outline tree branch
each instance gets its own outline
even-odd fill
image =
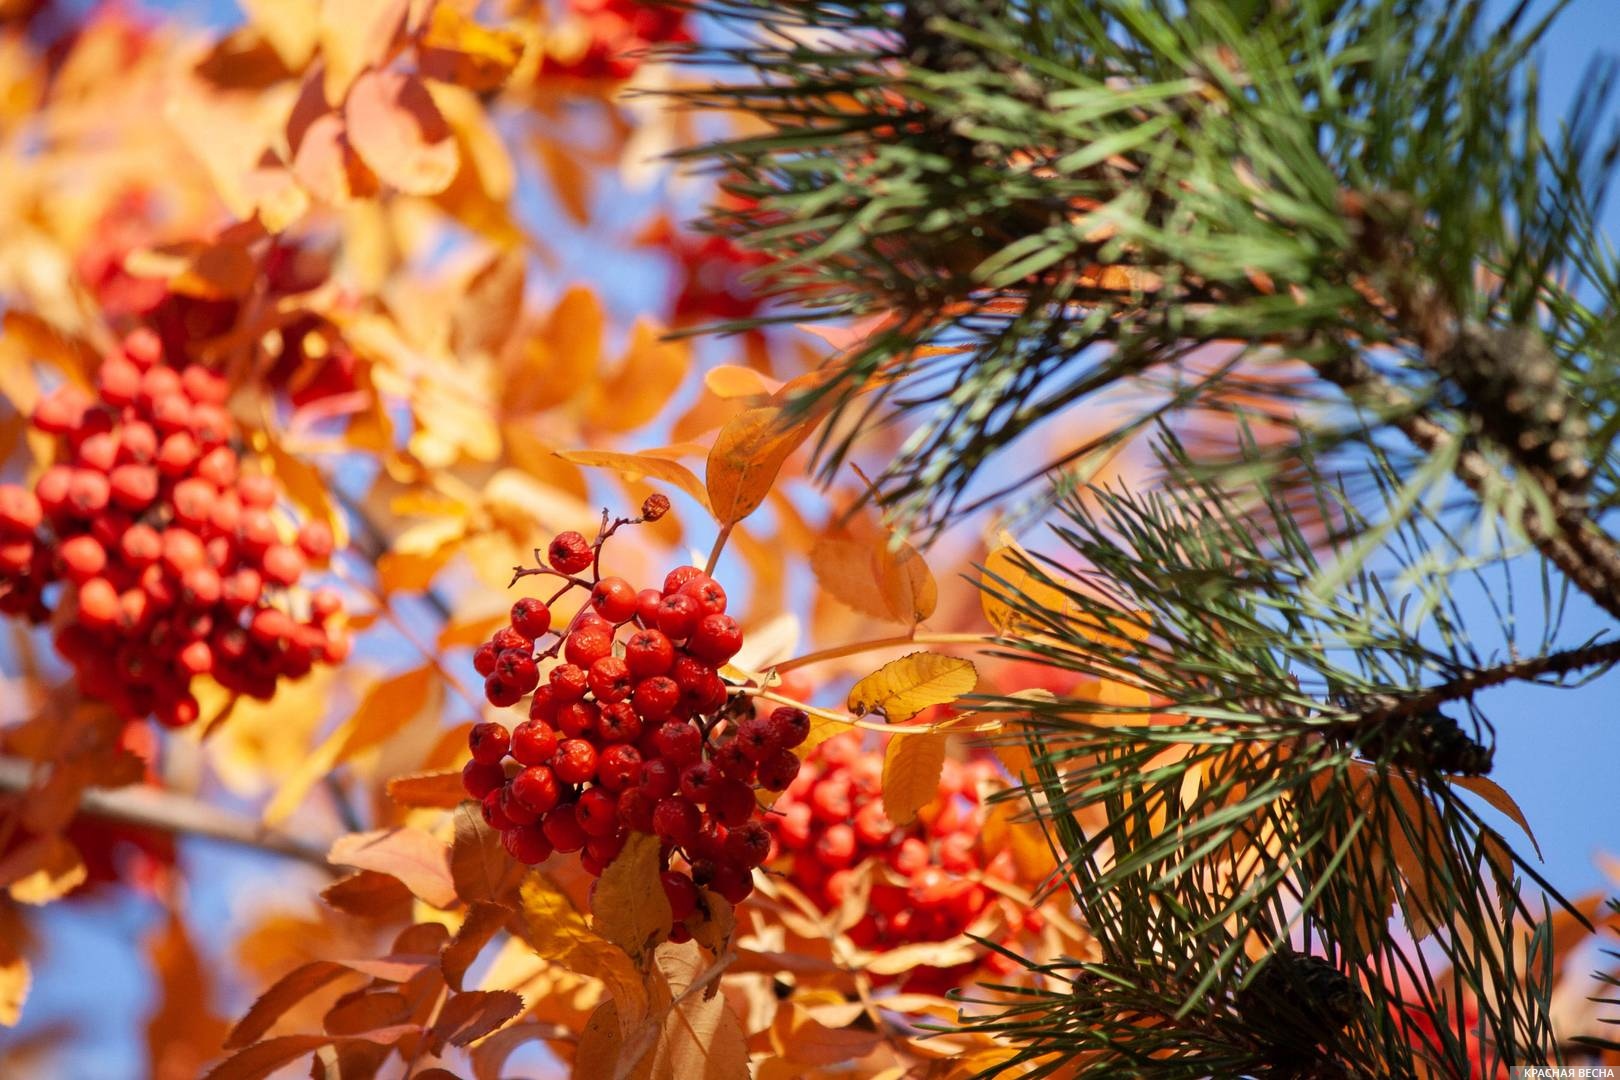
[[[1588,668],[1620,662],[1620,638],[1471,671],[1439,685],[1400,698],[1383,696],[1362,700],[1373,707],[1362,712],[1356,721],[1357,726],[1407,718],[1430,712],[1446,702],[1465,699],[1482,690],[1511,682],[1532,680],[1551,675],[1562,675]]]
[[[327,846],[266,827],[253,818],[229,813],[198,799],[144,784],[113,788],[88,788],[81,794],[78,815],[181,835],[205,837],[288,857],[334,872],[327,860]],[[21,759],[0,757],[0,792],[26,792],[32,785],[33,764]]]

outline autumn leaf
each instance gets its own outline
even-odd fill
[[[1523,812],[1511,795],[1496,782],[1485,777],[1465,776],[1446,776],[1449,783],[1466,789],[1481,797],[1490,805],[1513,821],[1526,834],[1538,856],[1543,858],[1539,844]]]
[[[783,464],[811,433],[815,420],[787,421],[784,409],[773,404],[749,409],[727,422],[716,437],[707,461],[706,485],[712,510],[720,525],[731,525],[749,516],[766,499]]]
[[[617,1006],[624,1023],[634,1023],[646,1015],[648,1004],[647,992],[637,968],[627,953],[595,932],[554,881],[539,871],[533,871],[524,879],[520,891],[525,938],[540,957],[573,973],[601,980]]]
[[[509,249],[494,254],[471,278],[461,302],[454,311],[451,332],[451,350],[459,356],[497,355],[516,330],[521,316],[526,276],[522,251]],[[444,4],[434,10],[453,10]]]
[[[836,599],[857,611],[878,618],[910,625],[920,623],[932,614],[937,604],[937,585],[923,558],[911,545],[904,543],[892,550],[886,537],[871,541],[837,537],[819,539],[810,554],[811,567],[820,586]]]
[[[425,85],[417,77],[399,72],[370,70],[359,76],[351,86],[344,106],[345,134],[357,153],[377,177],[404,194],[427,196],[443,191],[454,177],[460,164],[458,148],[449,126]]]
[[[78,851],[71,842],[59,835],[44,835],[20,845],[0,861],[0,881],[5,883],[11,899],[30,905],[43,905],[60,898],[86,881],[87,871]]]
[[[512,911],[505,905],[479,899],[470,905],[466,916],[456,934],[442,949],[440,966],[446,982],[454,990],[461,991],[463,977],[482,949],[494,935],[504,927]]]
[[[391,778],[387,781],[386,790],[390,799],[399,806],[414,808],[454,809],[467,798],[460,769],[410,774]]]
[[[610,451],[579,450],[556,452],[558,458],[579,465],[612,469],[632,479],[647,478],[660,480],[673,485],[699,502],[706,509],[710,509],[708,493],[703,484],[692,471],[676,461],[646,453],[629,453]]]
[[[500,833],[485,822],[476,802],[468,800],[458,804],[454,813],[454,837],[449,858],[450,872],[458,897],[467,902],[501,899],[517,882],[522,867],[509,857],[502,844]]]
[[[405,827],[346,835],[334,842],[327,859],[333,864],[384,873],[396,877],[415,895],[435,907],[450,908],[457,900],[456,887],[451,875],[448,850],[442,843],[420,830]]]
[[[898,826],[908,825],[916,818],[919,810],[939,797],[939,783],[945,758],[947,736],[931,734],[898,734],[891,737],[885,752],[882,775],[882,797],[885,814]]]
[[[1073,613],[1073,602],[1062,590],[1042,579],[1035,570],[1035,561],[1015,545],[1006,545],[995,549],[987,555],[981,568],[980,599],[985,618],[998,633],[1029,626],[1031,618],[1007,602],[1005,597],[1017,597],[1021,606],[1062,615]]]
[[[590,423],[605,430],[622,433],[639,429],[656,418],[683,381],[691,360],[691,348],[686,342],[665,340],[662,332],[642,319],[633,325],[625,354],[614,371],[591,386],[585,400],[585,413]]]
[[[364,870],[343,878],[322,890],[320,894],[322,899],[337,910],[362,918],[396,921],[409,916],[413,897],[409,891],[396,877],[374,871]]]
[[[876,1032],[845,1027],[830,1027],[817,1020],[803,1007],[791,1001],[780,1007],[769,1030],[770,1042],[776,1053],[800,1066],[830,1066],[864,1057],[877,1047],[882,1037]]]
[[[453,995],[445,1003],[430,1032],[430,1037],[435,1045],[441,1046],[446,1041],[461,1048],[494,1031],[522,1012],[523,1002],[520,996],[510,991],[499,990],[494,991],[467,991]]]
[[[910,654],[887,664],[857,682],[849,693],[847,707],[858,716],[880,711],[890,723],[902,723],[929,707],[951,703],[974,689],[977,684],[977,671],[972,663],[963,659],[925,651]]]
[[[487,28],[464,15],[454,4],[438,3],[433,6],[431,16],[418,41],[418,55],[421,72],[426,77],[452,83],[478,94],[498,89],[509,78],[524,53],[524,35],[516,30]]]
[[[299,966],[286,973],[256,999],[248,1011],[232,1029],[224,1042],[224,1049],[234,1049],[254,1043],[269,1031],[283,1014],[324,986],[353,972],[342,964],[326,961],[314,961]]]
[[[669,935],[672,923],[671,907],[660,880],[661,861],[660,840],[651,833],[632,832],[624,847],[599,878],[592,895],[593,928],[604,938],[621,948],[640,966],[645,966],[653,949]]]

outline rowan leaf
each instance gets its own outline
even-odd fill
[[[540,871],[530,871],[520,888],[525,939],[540,957],[573,973],[601,980],[628,1024],[646,1015],[648,1006],[647,990],[635,965],[627,953],[595,932],[554,881]]]
[[[713,992],[718,985],[719,967],[707,965],[694,941],[661,948],[656,959],[675,1000],[670,1014],[664,1021],[654,1058],[653,1075],[661,1080],[724,1080],[747,1076],[749,1054],[745,1034],[725,995]]]
[[[417,829],[395,828],[347,835],[336,839],[328,854],[328,861],[334,864],[387,874],[399,879],[414,895],[435,907],[447,909],[457,901],[456,887],[451,875],[448,849],[440,841]]]
[[[937,799],[946,750],[947,736],[931,734],[898,734],[891,737],[885,753],[882,775],[882,797],[885,814],[898,826],[908,825],[916,818],[919,810]]]
[[[482,900],[471,903],[461,926],[449,942],[442,948],[440,966],[446,982],[453,990],[460,991],[465,973],[491,938],[505,926],[511,910],[503,904]]]
[[[806,1008],[789,1000],[779,1008],[769,1030],[770,1042],[775,1052],[799,1065],[828,1066],[864,1057],[877,1047],[882,1037],[876,1032],[845,1027],[830,1027],[815,1019]]]
[[[321,891],[322,899],[336,909],[357,917],[394,921],[408,917],[413,899],[409,890],[396,877],[374,871],[364,870],[343,878]]]
[[[345,995],[323,1016],[323,1029],[333,1035],[361,1035],[376,1029],[400,1023],[406,1020],[411,1012],[411,1002],[405,995],[395,990],[372,990],[352,996]]]
[[[711,393],[723,399],[767,398],[781,388],[782,383],[766,376],[754,369],[738,365],[725,364],[712,367],[705,372],[704,384]]]
[[[585,413],[591,424],[613,432],[630,432],[645,426],[657,417],[683,382],[691,360],[691,349],[687,342],[666,340],[660,330],[643,320],[636,320],[625,353],[615,370],[592,386],[585,402]]]
[[[712,511],[720,525],[731,525],[747,517],[759,507],[769,493],[785,461],[807,438],[815,426],[815,420],[802,419],[787,421],[785,409],[773,404],[746,410],[726,423],[717,436],[707,459],[706,486]]]
[[[458,147],[450,127],[424,83],[414,75],[391,71],[369,70],[360,75],[351,86],[344,107],[345,135],[360,157],[378,178],[404,194],[426,196],[446,190],[461,164]]]
[[[407,774],[387,780],[386,791],[390,799],[399,806],[410,808],[454,809],[467,798],[460,769]]]
[[[849,692],[847,707],[858,716],[880,711],[890,723],[902,723],[929,707],[951,703],[974,689],[977,684],[977,672],[972,662],[959,658],[924,651],[909,654],[889,663],[858,681]]]
[[[522,312],[526,273],[522,252],[516,249],[507,249],[492,256],[473,276],[452,317],[451,350],[459,356],[498,355],[517,328]],[[454,10],[446,5],[441,5],[434,10]]]
[[[633,480],[647,478],[664,481],[675,486],[709,509],[708,493],[703,484],[691,470],[676,461],[646,453],[628,453],[611,451],[578,450],[556,452],[557,458],[579,465],[612,469]]]
[[[1040,578],[1033,568],[1033,560],[1015,545],[1006,545],[989,552],[981,566],[980,601],[986,620],[999,634],[1041,624],[1008,603],[1004,597],[1018,597],[1021,606],[1053,613],[1054,618],[1067,616],[1073,612],[1073,602],[1062,590]]]
[[[477,93],[483,93],[497,89],[506,82],[523,56],[525,40],[521,32],[510,29],[490,29],[467,17],[454,4],[436,3],[417,45],[420,70],[425,77],[451,83]]]
[[[1467,776],[1447,776],[1447,782],[1462,787],[1478,795],[1494,808],[1506,816],[1522,829],[1539,857],[1543,858],[1539,844],[1522,810],[1512,796],[1496,782],[1485,777]]]
[[[454,811],[454,836],[449,857],[449,866],[457,896],[469,903],[481,900],[499,900],[516,884],[522,868],[504,850],[500,833],[485,822],[476,802],[467,800],[460,803]]]
[[[319,31],[324,71],[323,87],[325,100],[334,106],[341,104],[359,73],[368,67],[381,65],[386,61],[394,41],[403,27],[411,0],[322,0]]]
[[[908,543],[892,550],[887,537],[870,540],[837,537],[820,538],[810,552],[811,568],[822,588],[839,601],[865,615],[913,626],[930,617],[937,606],[937,585],[923,557]]]
[[[625,951],[644,970],[655,947],[669,936],[672,924],[671,907],[660,880],[660,840],[652,834],[632,831],[624,847],[599,878],[591,898],[594,930],[604,938]]]
[[[43,905],[63,897],[86,880],[87,870],[77,848],[61,835],[45,835],[24,843],[5,857],[0,874],[0,881],[4,881],[12,900],[31,905]]]
[[[283,1014],[324,986],[353,972],[342,964],[326,961],[314,961],[298,966],[281,977],[258,997],[248,1011],[231,1030],[223,1043],[224,1049],[235,1049],[255,1042],[271,1029]]]
[[[468,991],[455,994],[446,1001],[430,1032],[434,1045],[441,1046],[446,1041],[455,1046],[462,1047],[496,1030],[519,1014],[523,1007],[523,999],[517,994],[508,990]]]

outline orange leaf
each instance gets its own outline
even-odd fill
[[[622,950],[593,931],[556,883],[543,873],[534,870],[524,879],[521,889],[524,937],[541,958],[575,974],[600,979],[628,1024],[646,1016],[649,1002],[646,986],[630,957]]]
[[[364,992],[356,996],[346,996],[333,1006],[323,1018],[323,1028],[331,1035],[360,1035],[378,1028],[400,1023],[410,1017],[411,1003],[403,993],[391,990]]]
[[[505,924],[512,911],[504,905],[482,900],[473,902],[459,930],[441,951],[441,967],[446,983],[454,990],[461,991],[463,977],[484,946]]]
[[[389,71],[367,71],[354,81],[344,107],[347,137],[360,157],[381,180],[408,195],[432,195],[447,188],[460,166],[459,152],[450,127],[423,82],[416,76]]]
[[[323,987],[352,971],[343,965],[327,961],[314,961],[300,966],[284,975],[258,997],[248,1011],[229,1033],[223,1045],[225,1049],[235,1049],[255,1042],[271,1029],[279,1018],[290,1009]]]
[[[358,917],[394,921],[408,916],[413,899],[408,889],[394,877],[373,871],[360,871],[343,878],[321,891],[321,898],[336,909]]]
[[[704,384],[711,393],[723,399],[746,398],[766,398],[777,392],[783,384],[762,374],[754,369],[738,365],[725,364],[713,367],[707,370],[704,377]]]
[[[457,894],[450,870],[448,851],[444,845],[424,832],[406,827],[346,835],[336,840],[328,854],[328,861],[334,864],[375,871],[396,877],[416,896],[435,907],[448,908],[456,902]]]
[[[468,18],[452,4],[440,3],[434,5],[429,22],[417,43],[420,70],[425,77],[452,83],[472,91],[482,93],[497,89],[509,78],[525,51],[523,34],[513,30],[487,28]]]
[[[508,249],[494,255],[474,274],[453,316],[451,334],[451,350],[461,357],[483,354],[498,355],[517,327],[522,314],[526,273],[523,255],[518,249]],[[451,10],[442,5],[437,10]]]
[[[906,826],[915,819],[919,810],[939,798],[939,784],[944,763],[947,737],[933,734],[899,734],[891,737],[885,753],[882,777],[882,795],[884,811],[897,826]]]
[[[395,39],[403,28],[410,1],[406,0],[322,0],[319,27],[324,73],[324,97],[333,107],[342,103],[357,75],[365,68],[383,64],[388,57]]]
[[[1447,781],[1477,794],[1493,807],[1508,817],[1523,830],[1539,857],[1543,857],[1538,843],[1522,810],[1511,796],[1499,784],[1485,777],[1461,776],[1447,776]]]
[[[517,994],[508,990],[470,991],[456,994],[446,1001],[430,1033],[435,1045],[441,1045],[446,1039],[453,1045],[462,1047],[494,1031],[519,1014],[523,1007],[523,999]]]
[[[770,1029],[770,1041],[777,1053],[797,1063],[805,1065],[831,1065],[864,1057],[876,1048],[882,1037],[875,1032],[858,1029],[829,1027],[816,1020],[804,1007],[792,1002],[785,1002],[778,1010]]]
[[[427,808],[452,809],[460,805],[466,797],[460,770],[454,769],[409,774],[391,778],[386,784],[388,797],[398,805],[411,808]]]
[[[857,682],[848,693],[847,707],[858,716],[880,711],[890,723],[902,723],[929,707],[948,704],[973,691],[978,681],[977,670],[969,660],[920,650],[890,662]]]
[[[650,452],[634,453],[589,450],[557,451],[556,457],[574,464],[612,469],[631,479],[649,478],[672,484],[702,504],[705,509],[709,508],[708,494],[701,482],[687,467],[667,458],[654,456]]]
[[[561,405],[593,383],[601,360],[604,314],[598,297],[585,286],[574,286],[565,291],[538,334],[531,336],[505,373],[502,406],[508,417],[539,412]]]
[[[449,860],[451,874],[457,894],[464,901],[500,899],[515,883],[523,868],[504,851],[500,834],[485,823],[476,803],[468,799],[457,806],[454,815],[455,832]]]
[[[662,341],[660,332],[644,321],[637,319],[624,355],[612,375],[593,386],[587,399],[586,414],[592,424],[617,433],[637,430],[658,417],[672,396],[680,387],[690,363],[690,347],[685,341]]]
[[[747,517],[764,501],[786,460],[810,434],[815,424],[813,419],[785,422],[783,409],[776,406],[759,406],[745,411],[727,422],[717,436],[708,456],[706,484],[712,509],[720,525],[733,524]]]

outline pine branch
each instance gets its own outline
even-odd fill
[[[1360,726],[1408,718],[1431,712],[1444,703],[1470,698],[1479,691],[1513,682],[1538,680],[1550,676],[1560,676],[1593,667],[1610,665],[1620,662],[1620,640],[1612,640],[1539,656],[1525,658],[1487,668],[1473,670],[1439,685],[1411,694],[1398,697],[1374,696],[1356,703],[1360,714],[1355,723]]]
[[[327,860],[328,846],[264,826],[255,819],[231,813],[197,799],[148,785],[133,785],[116,788],[86,788],[76,811],[81,816],[175,834],[209,838],[294,859],[333,872]],[[31,786],[32,765],[22,759],[0,758],[0,792],[26,792]]]

